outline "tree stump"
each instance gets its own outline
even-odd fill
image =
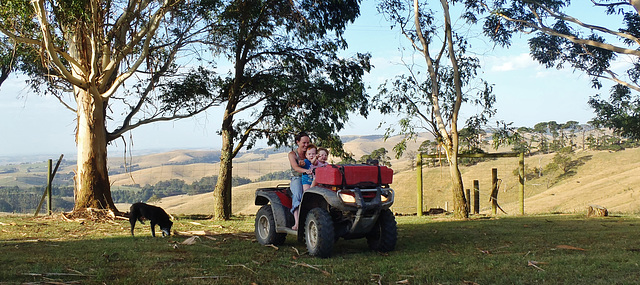
[[[604,217],[608,216],[608,210],[604,207],[597,205],[590,205],[589,204],[588,209],[587,217]]]

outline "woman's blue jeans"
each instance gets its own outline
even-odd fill
[[[297,209],[299,206],[301,202],[303,191],[302,183],[301,178],[300,176],[293,176],[291,179],[290,185],[290,189],[292,193],[292,204],[291,213],[293,213],[295,209]]]

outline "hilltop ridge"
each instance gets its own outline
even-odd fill
[[[608,208],[611,213],[637,213],[640,208],[640,174],[640,148],[630,148],[622,151],[577,151],[573,157],[583,162],[573,172],[556,181],[549,175],[530,177],[525,186],[525,214],[552,213],[585,213],[587,205],[596,204]],[[144,155],[127,158],[127,169],[123,168],[125,158],[110,158],[109,163],[110,170],[116,170],[110,177],[113,189],[128,189],[126,185],[152,185],[160,181],[178,179],[191,183],[205,176],[218,175],[219,163],[215,151],[185,150],[174,150],[168,152]],[[510,215],[519,213],[517,178],[513,173],[517,166],[516,158],[504,158],[461,167],[465,188],[473,188],[473,179],[480,182],[480,203],[481,213],[488,213],[490,209],[489,200],[491,169],[497,167],[500,180],[498,200],[502,208]],[[234,161],[234,175],[247,178],[255,181],[265,174],[288,170],[287,150],[260,149],[242,153]],[[396,202],[392,208],[396,213],[408,214],[416,212],[416,171],[410,155],[396,158],[390,153],[392,168],[395,172],[392,186],[396,193]],[[423,169],[423,190],[425,211],[431,208],[444,208],[452,204],[448,172],[448,166],[439,165]],[[46,167],[41,163],[13,165],[6,168],[0,167],[0,186],[15,185],[23,186],[44,184]],[[212,210],[212,193],[166,197],[157,202],[173,214],[210,214]],[[288,181],[270,181],[242,185],[233,189],[232,210],[234,214],[254,214],[257,209],[253,204],[255,188],[272,186]],[[385,140],[381,136],[345,138],[345,150],[354,154],[356,158],[383,147],[390,151],[401,138],[396,136]],[[554,153],[528,156],[524,160],[528,169],[543,168],[552,161]],[[63,164],[55,179],[72,179],[74,164]],[[408,145],[409,150],[417,150],[419,143],[430,137],[425,135]],[[118,208],[126,211],[129,207],[122,203]]]

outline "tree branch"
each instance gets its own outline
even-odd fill
[[[254,130],[254,127],[261,123],[262,121],[266,116],[267,115],[263,113],[246,128],[243,134],[232,152],[232,157],[235,157],[240,150],[244,147],[245,142],[247,141],[251,134]]]
[[[43,38],[42,46],[44,47],[52,62],[61,75],[72,84],[80,88],[87,89],[87,84],[84,80],[73,75],[64,65],[60,60],[57,54],[61,55],[66,54],[57,50],[53,43],[52,35],[47,22],[46,23],[47,17],[44,7],[44,0],[32,0],[32,4],[36,13],[36,17],[39,23]],[[65,57],[75,69],[79,71],[84,75],[86,75],[87,71],[69,56],[69,58]]]
[[[168,11],[170,7],[182,0],[165,0],[162,6],[151,16],[148,24],[135,35],[129,43],[116,57],[116,58],[109,63],[107,69],[112,70],[123,60],[126,55],[130,54],[133,49],[142,38],[145,38],[144,42],[141,49],[142,51],[137,60],[124,72],[116,78],[110,88],[100,96],[107,98],[111,97],[124,82],[132,75],[133,75],[138,68],[145,60],[149,53],[149,48],[156,31],[159,26],[162,19]],[[106,87],[107,81],[103,81],[101,90]]]
[[[496,13],[496,15],[501,17],[508,21],[520,23],[528,27],[542,32],[549,35],[561,37],[566,39],[577,44],[589,45],[592,46],[612,51],[617,53],[628,54],[636,56],[640,56],[640,50],[631,49],[623,48],[613,45],[604,43],[597,42],[592,40],[587,40],[579,38],[575,36],[559,33],[552,29],[542,25],[537,25],[533,23],[527,21],[514,19],[507,16],[501,13]]]

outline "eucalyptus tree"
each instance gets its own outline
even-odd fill
[[[633,95],[630,88],[626,88],[621,85],[612,86],[612,92],[608,101],[601,99],[598,95],[590,98],[589,103],[596,113],[596,117],[592,121],[593,126],[610,128],[616,131],[617,134],[630,139],[640,140],[640,97]]]
[[[397,113],[402,115],[398,124],[400,133],[405,134],[405,138],[394,150],[403,151],[406,145],[407,139],[412,139],[419,130],[430,131],[442,145],[449,163],[455,217],[460,218],[468,217],[468,208],[465,200],[463,183],[458,164],[459,144],[459,112],[463,103],[479,105],[482,111],[467,122],[471,125],[484,123],[494,112],[492,105],[495,99],[490,85],[477,77],[477,72],[480,67],[479,60],[468,53],[469,44],[462,33],[458,33],[454,30],[450,5],[456,5],[455,1],[440,0],[438,5],[419,1],[385,0],[380,2],[378,8],[392,24],[392,28],[397,28],[408,40],[419,59],[420,64],[407,65],[407,73],[388,81],[380,87],[375,101],[382,113]],[[395,132],[390,127],[387,132]],[[464,12],[461,16],[468,17]]]
[[[575,17],[576,9],[571,10],[571,0],[480,0],[467,2],[469,6],[480,12],[491,13],[484,23],[485,34],[489,36],[497,43],[504,46],[509,46],[514,33],[534,34],[528,41],[532,57],[547,68],[555,67],[560,68],[568,66],[585,73],[591,78],[592,87],[600,89],[603,85],[603,80],[614,83],[609,100],[603,99],[598,95],[591,97],[588,104],[596,111],[595,123],[599,126],[609,127],[628,137],[640,137],[640,120],[637,120],[640,107],[640,45],[640,1],[630,1],[592,0],[590,6],[574,2],[580,9],[582,17]],[[617,62],[625,64],[613,64]]]
[[[359,13],[360,0],[334,0],[326,1],[304,0],[230,0],[223,3],[224,9],[219,21],[220,29],[215,31],[215,37],[221,48],[217,51],[234,65],[228,74],[219,78],[220,86],[219,98],[223,99],[222,123],[220,130],[222,141],[219,178],[214,191],[214,219],[228,219],[231,214],[231,192],[232,160],[243,148],[250,149],[260,138],[270,145],[281,146],[293,143],[294,133],[308,130],[317,144],[331,148],[334,154],[341,152],[341,144],[336,132],[343,128],[350,112],[358,112],[365,117],[368,113],[368,99],[361,77],[370,69],[369,54],[358,54],[352,58],[340,58],[337,53],[348,46],[342,35],[347,24],[355,20]]]
[[[0,87],[3,82],[7,79],[10,73],[15,69],[16,61],[16,57],[14,51],[15,51],[14,47],[9,40],[5,37],[0,37]]]
[[[28,74],[38,73],[33,69],[38,69],[40,65],[28,64],[32,62],[38,62],[39,60],[38,52],[30,48],[25,44],[17,41],[1,33],[0,34],[0,88],[5,81],[9,77],[10,73],[18,71]],[[36,24],[28,22],[19,24],[21,29],[24,33],[33,34],[37,29]],[[0,6],[0,13],[4,14],[11,9],[16,12],[20,12],[18,7],[17,7],[10,2]]]
[[[391,166],[390,157],[387,155],[388,151],[383,147],[380,148],[375,150],[374,150],[369,154],[364,155],[356,162],[364,164],[369,164],[373,162],[376,162],[380,164],[380,165]]]
[[[535,123],[533,130],[538,136],[538,151],[542,151],[541,152],[546,154],[549,149],[549,145],[547,137],[548,129],[548,125],[550,125],[546,122],[541,122],[536,124]]]
[[[107,145],[129,131],[144,124],[187,117],[202,111],[216,103],[211,90],[215,84],[207,74],[211,72],[196,66],[201,46],[208,43],[211,22],[218,7],[215,0],[24,0],[3,0],[0,10],[0,31],[11,41],[30,49],[38,57],[21,59],[34,88],[57,97],[60,103],[77,115],[76,125],[77,165],[75,180],[75,210],[94,208],[117,210],[112,200],[107,167]],[[195,66],[191,71],[183,67],[187,65]],[[189,61],[178,59],[187,57],[195,60]]]

